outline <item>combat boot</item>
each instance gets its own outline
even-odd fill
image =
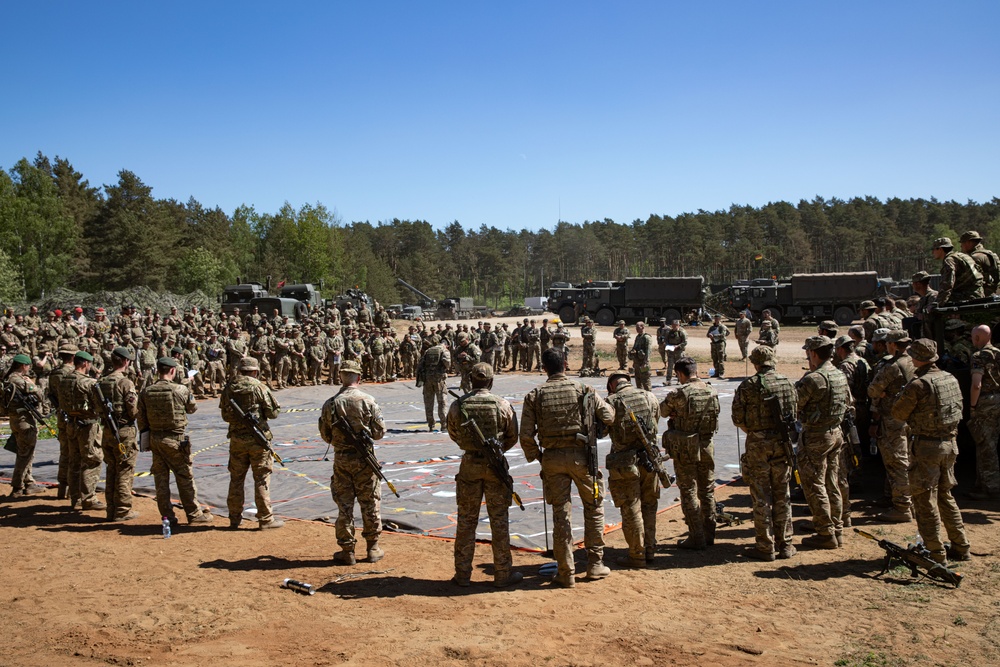
[[[281,528],[285,525],[284,521],[280,519],[272,519],[272,520],[259,523],[259,530],[265,530]]]
[[[367,542],[367,561],[370,563],[375,563],[379,561],[384,557],[385,553],[379,546],[377,540]]]
[[[230,517],[229,522],[229,527],[231,530],[235,530],[239,528],[242,522],[242,517]]]
[[[806,546],[819,549],[836,549],[840,547],[835,536],[829,535],[815,534],[802,539],[801,543]]]
[[[501,588],[519,584],[523,579],[523,574],[515,571],[496,575],[493,584],[497,588]]]
[[[703,526],[704,526],[704,538],[706,546],[712,546],[715,542],[716,525],[715,516],[705,519]]]
[[[123,522],[132,520],[139,517],[139,512],[133,510],[124,515],[111,518],[110,520],[114,522]]]
[[[356,559],[353,547],[349,548],[344,548],[342,551],[334,553],[333,560],[335,564],[352,566],[356,564]]]
[[[552,584],[557,587],[568,588],[574,588],[576,583],[574,575],[570,574],[565,576],[557,574],[551,578]]]
[[[682,549],[695,550],[704,550],[706,547],[706,541],[703,535],[690,532],[689,533],[688,537],[678,542],[677,547]]]
[[[586,576],[586,579],[591,580],[602,579],[610,575],[611,571],[602,561],[597,561],[588,565]]]
[[[34,483],[31,483],[26,485],[22,491],[24,495],[37,495],[42,493],[46,490],[44,488]]]
[[[782,559],[788,559],[794,556],[797,552],[796,548],[792,544],[787,544],[779,549],[777,556],[777,558]]]
[[[901,510],[895,507],[878,515],[876,519],[883,522],[896,523],[906,523],[912,521],[912,514],[907,510]]]
[[[83,502],[82,507],[83,511],[92,511],[103,510],[107,508],[105,503],[99,500],[93,500],[88,502]]]
[[[61,483],[58,485],[57,496],[57,500],[66,500],[67,496],[68,485],[65,483]]]
[[[644,558],[634,558],[628,554],[623,556],[619,556],[616,560],[616,564],[628,569],[645,569],[647,566],[647,560]]]
[[[213,522],[214,518],[212,514],[206,511],[202,511],[197,514],[190,518],[189,517],[188,524],[191,525],[206,524],[210,524]]]
[[[775,554],[772,552],[766,552],[759,549],[755,546],[754,546],[744,548],[743,554],[745,557],[766,562],[771,562],[775,560]]]

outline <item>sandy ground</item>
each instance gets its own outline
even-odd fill
[[[792,560],[761,564],[738,555],[754,535],[749,524],[720,529],[716,546],[703,553],[680,552],[670,547],[684,531],[680,510],[670,509],[658,517],[660,544],[655,565],[644,571],[615,570],[607,580],[580,583],[573,590],[553,589],[538,572],[543,556],[516,551],[514,565],[526,574],[524,584],[509,590],[492,589],[489,545],[479,545],[472,588],[460,589],[447,582],[452,574],[452,542],[390,533],[383,536],[387,557],[379,563],[337,568],[330,559],[336,547],[332,526],[298,520],[277,531],[180,528],[168,541],[162,538],[153,500],[137,498],[140,519],[127,525],[101,523],[98,513],[70,513],[50,493],[0,504],[0,604],[3,632],[0,665],[338,665],[710,665],[986,665],[1000,662],[1000,562],[996,560],[1000,503],[961,502],[975,557],[961,569],[967,579],[958,590],[924,580],[912,581],[904,570],[877,581],[882,552],[876,544],[851,535],[843,549],[834,552],[801,550]],[[878,465],[867,467],[864,490],[855,497],[856,523],[903,544],[914,539],[915,525],[873,525],[869,503],[881,488]],[[789,376],[798,377],[805,329],[785,334],[780,350]],[[739,484],[719,489],[717,496],[736,514],[749,519],[748,489]],[[307,597],[279,587],[286,576],[314,584],[317,594]],[[607,535],[609,563],[626,552],[620,531]],[[804,505],[796,504],[796,540],[806,533]],[[707,342],[692,334],[692,352],[707,355]],[[578,566],[582,572],[586,556],[578,551]]]

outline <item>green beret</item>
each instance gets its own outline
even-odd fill
[[[177,361],[171,357],[162,357],[157,362],[158,367],[172,367],[176,368],[179,365]]]
[[[82,361],[93,362],[94,358],[90,353],[83,351],[78,351],[74,356],[74,361]]]
[[[113,355],[129,361],[134,361],[134,358],[130,350],[124,347],[116,347],[112,353]]]
[[[13,363],[25,365],[31,365],[31,360],[29,356],[25,354],[17,354],[12,358]]]

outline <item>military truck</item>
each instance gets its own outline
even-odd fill
[[[700,276],[690,277],[627,277],[622,282],[602,281],[591,281],[568,288],[552,286],[549,293],[549,310],[558,314],[563,323],[572,323],[584,315],[588,315],[601,326],[610,326],[620,319],[630,323],[638,321],[655,321],[662,317],[668,320],[680,319],[683,313],[693,310],[700,310],[704,304],[704,279]]]
[[[850,272],[842,273],[793,274],[790,280],[756,279],[749,285],[741,284],[730,286],[730,305],[736,310],[749,309],[755,320],[768,310],[776,321],[791,323],[806,320],[820,321],[831,318],[841,326],[849,326],[858,316],[858,307],[862,301],[889,294],[888,284],[880,280],[876,272]]]
[[[293,299],[306,305],[309,311],[318,310],[322,309],[324,304],[320,290],[312,284],[295,284],[293,285],[285,285],[281,287],[279,294],[281,298]]]
[[[467,319],[481,317],[486,317],[490,312],[488,307],[484,306],[475,306],[473,298],[469,297],[452,297],[441,300],[437,305],[435,313],[435,317],[442,320],[455,319]]]
[[[368,308],[371,309],[374,307],[374,300],[362,290],[355,288],[351,288],[346,290],[344,294],[338,295],[333,299],[333,303],[337,308],[344,309],[351,307],[355,309],[359,309],[362,302],[366,303]]]
[[[224,314],[228,315],[232,315],[237,308],[240,310],[241,314],[246,314],[251,307],[251,300],[259,298],[268,297],[269,293],[265,287],[258,283],[241,283],[239,284],[226,286],[223,290],[221,301],[221,309]]]
[[[298,322],[304,322],[309,316],[309,311],[305,303],[296,299],[272,296],[268,296],[251,299],[250,307],[257,307],[260,314],[270,318],[275,310],[283,317],[288,317]]]

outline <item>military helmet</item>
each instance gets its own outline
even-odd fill
[[[805,344],[803,345],[802,349],[809,351],[813,351],[833,345],[833,341],[829,338],[825,336],[811,336],[805,340]]]
[[[775,355],[773,348],[767,345],[761,345],[754,348],[749,355],[750,362],[756,366],[772,366],[776,365],[774,359]]]
[[[836,339],[834,344],[838,348],[844,347],[850,345],[854,345],[854,340],[850,336],[846,335],[841,335]]]
[[[252,356],[242,357],[239,363],[238,370],[241,372],[260,371],[260,366],[258,360]]]
[[[477,363],[471,368],[470,375],[471,380],[483,382],[484,381],[492,380],[494,376],[492,365],[485,363]]]
[[[890,330],[887,328],[877,328],[873,333],[872,342],[886,342],[886,337]]]
[[[918,271],[911,276],[911,282],[925,282],[930,280],[930,275],[925,271]]]
[[[342,363],[340,369],[340,373],[352,373],[360,375],[362,372],[360,365],[356,361],[352,360],[347,360]]]
[[[618,381],[623,379],[631,384],[631,377],[629,373],[624,371],[616,371],[611,373],[608,379],[606,387],[609,392],[617,385]]]

